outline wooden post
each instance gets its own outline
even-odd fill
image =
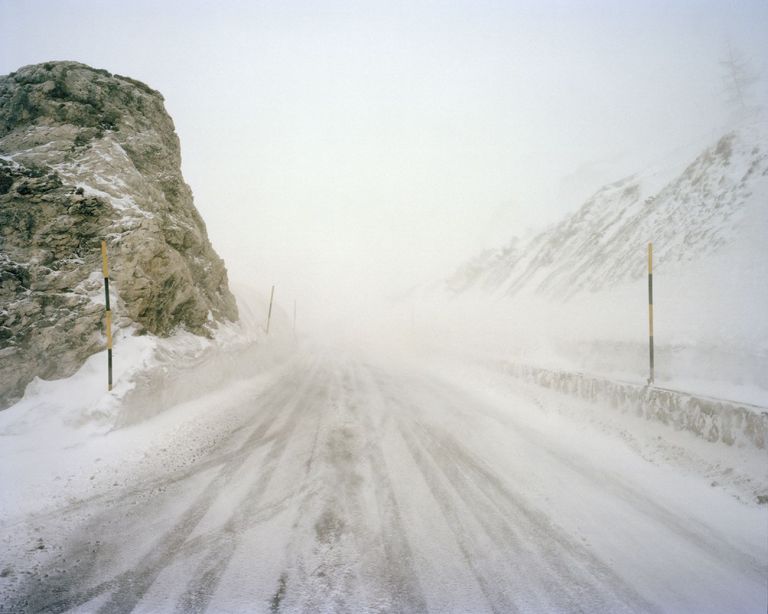
[[[650,369],[649,373],[648,384],[651,385],[654,383],[654,341],[653,318],[653,252],[652,243],[649,241],[648,248],[648,295],[649,335],[649,365]]]
[[[108,368],[108,391],[111,391],[113,382],[112,334],[111,327],[111,316],[109,286],[109,273],[106,241],[102,239],[101,243],[102,265],[104,281],[105,297],[105,320],[107,344]]]
[[[267,336],[269,333],[271,317],[272,307],[273,303],[274,291],[275,286],[273,284],[271,288],[270,300],[269,304],[266,331]]]

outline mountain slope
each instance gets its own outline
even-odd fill
[[[655,380],[662,385],[708,395],[768,404],[768,294],[768,142],[765,129],[755,125],[734,130],[690,160],[666,160],[654,168],[603,187],[576,211],[557,224],[532,237],[512,239],[504,248],[484,251],[453,274],[433,296],[439,305],[432,320],[443,322],[440,338],[485,355],[503,356],[521,364],[581,372],[640,383],[649,375],[647,283],[647,242],[654,244],[654,320]]]
[[[460,294],[472,290],[510,296],[520,293],[536,294],[551,298],[567,298],[583,291],[594,292],[643,277],[646,270],[644,251],[648,242],[653,240],[655,267],[661,271],[692,261],[737,241],[749,219],[746,212],[753,203],[767,195],[768,149],[758,131],[745,129],[726,135],[658,189],[659,175],[669,174],[670,169],[656,170],[625,178],[601,188],[573,214],[554,226],[527,240],[515,239],[501,249],[486,251],[459,269],[447,281],[448,290]]]

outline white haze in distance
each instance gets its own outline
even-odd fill
[[[415,284],[439,278],[477,250],[552,221],[575,208],[593,190],[676,148],[703,144],[717,137],[730,120],[720,63],[730,43],[764,75],[768,46],[768,4],[762,1],[592,2],[239,2],[125,2],[0,0],[0,74],[46,60],[71,59],[139,79],[162,92],[181,139],[184,171],[215,247],[226,261],[232,278],[264,291],[276,282],[278,302],[288,311],[296,298],[303,321],[349,323],[350,314],[370,309],[369,304]],[[765,98],[764,79],[758,95]]]

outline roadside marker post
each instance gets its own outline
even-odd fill
[[[653,386],[654,382],[654,341],[653,318],[653,253],[652,242],[648,242],[648,305],[649,327],[649,365],[650,369],[649,373],[648,384]]]
[[[267,318],[266,331],[267,336],[269,333],[271,318],[272,309],[274,293],[275,286],[272,284],[271,290],[270,299]]]
[[[113,382],[113,361],[112,350],[113,344],[111,326],[112,322],[110,304],[109,281],[109,273],[106,241],[102,239],[101,243],[102,265],[104,281],[105,299],[105,321],[107,345],[108,369],[108,391],[111,391]]]

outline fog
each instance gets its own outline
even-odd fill
[[[765,2],[465,2],[461,3],[227,2],[50,2],[4,0],[0,5],[0,73],[51,59],[72,59],[139,79],[162,92],[181,139],[184,172],[215,248],[226,261],[232,280],[267,292],[275,283],[277,303],[289,312],[295,299],[302,327],[325,330],[332,321],[347,327],[352,317],[392,309],[389,298],[441,279],[482,248],[495,246],[562,218],[601,185],[635,171],[678,148],[709,144],[732,119],[723,92],[722,60],[730,43],[762,70],[767,49],[764,35],[768,12]]]
[[[123,104],[124,122],[92,111],[67,84],[3,79],[19,96],[0,108],[25,136],[1,141],[2,242],[37,248],[31,257],[0,249],[0,357],[4,374],[28,375],[0,415],[0,612],[765,612],[768,550],[766,446],[768,438],[768,124],[765,120],[768,3],[763,0],[616,0],[414,1],[0,0],[0,75],[49,60],[75,60],[144,82],[162,93],[180,139],[184,175],[238,300],[239,321],[214,260],[183,229],[195,218],[169,199],[151,202],[176,177],[174,164],[134,170],[157,159],[155,142],[168,131],[133,131],[147,95]],[[57,122],[52,131],[22,122],[39,92],[77,101],[35,121]],[[81,251],[112,219],[104,268]],[[63,184],[33,171],[38,159],[63,177]],[[94,128],[63,124],[82,110]],[[126,99],[139,91],[115,78],[98,87],[124,87]],[[722,62],[736,56],[751,70],[740,73]],[[73,370],[48,380],[54,362]]]

